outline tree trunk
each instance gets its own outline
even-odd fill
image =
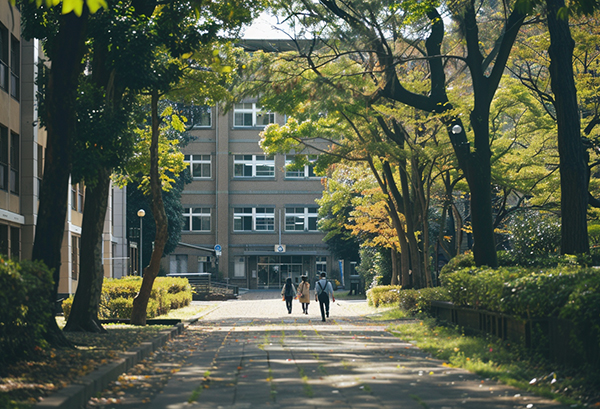
[[[76,123],[75,114],[75,105],[78,77],[82,70],[82,60],[84,49],[85,32],[87,24],[87,7],[80,18],[71,13],[60,17],[59,30],[54,43],[54,48],[47,54],[52,62],[45,94],[47,142],[44,175],[40,191],[39,208],[32,254],[32,259],[42,261],[53,271],[54,287],[50,295],[53,306],[56,301],[60,276],[61,258],[61,249],[64,233],[69,191],[69,179],[71,168],[71,152]],[[48,340],[53,346],[70,345],[56,324],[53,315],[46,326]]]
[[[395,249],[391,249],[392,272],[391,281],[391,285],[395,286],[399,284],[399,264],[398,255]]]
[[[568,24],[568,19],[557,16],[558,11],[565,6],[564,0],[547,0],[548,16],[548,28],[550,35],[550,45],[548,50],[551,62],[549,68],[552,89],[554,96],[558,130],[558,148],[560,160],[561,190],[561,254],[568,254],[589,253],[589,243],[587,231],[587,216],[588,194],[586,175],[587,169],[581,135],[580,123],[577,99],[577,91],[575,85],[572,65],[574,44]]]
[[[95,186],[86,188],[86,201],[83,218],[81,245],[81,254],[86,255],[81,260],[81,270],[78,285],[70,315],[64,331],[79,332],[106,332],[99,322],[98,313],[104,275],[102,247],[102,236],[109,195],[111,169],[101,168],[98,171],[98,178]]]
[[[153,91],[151,103],[152,115],[152,137],[150,149],[150,159],[151,163],[150,176],[150,183],[152,199],[152,210],[156,225],[156,235],[150,263],[147,269],[143,269],[143,279],[141,289],[134,299],[131,320],[131,324],[138,325],[145,325],[146,321],[147,307],[154,281],[158,274],[160,266],[160,262],[168,236],[168,226],[166,214],[162,197],[162,188],[159,175],[158,162],[159,125],[158,104],[159,95],[157,91]]]

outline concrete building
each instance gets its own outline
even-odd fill
[[[16,259],[27,259],[31,257],[37,219],[40,186],[43,178],[43,168],[46,143],[46,131],[39,125],[36,96],[38,91],[35,81],[38,71],[38,64],[45,60],[39,40],[26,41],[20,36],[21,18],[19,10],[5,1],[0,3],[0,254]],[[59,286],[59,294],[72,294],[76,290],[79,273],[81,230],[85,197],[85,187],[81,184],[72,185],[70,194],[61,255],[62,261]],[[128,268],[127,243],[125,228],[125,192],[113,188],[109,200],[104,233],[105,277],[120,277],[127,274]]]
[[[186,186],[182,196],[185,223],[180,246],[166,259],[163,267],[170,273],[218,272],[218,276],[233,284],[247,288],[280,288],[287,277],[292,277],[294,283],[298,283],[301,275],[306,274],[313,280],[316,273],[324,271],[334,278],[339,270],[323,240],[324,234],[317,230],[318,205],[314,201],[322,195],[323,188],[321,178],[314,175],[312,165],[300,170],[288,170],[285,165],[293,160],[293,154],[267,157],[259,146],[259,134],[268,123],[285,123],[286,118],[276,113],[264,111],[255,100],[245,100],[226,113],[218,107],[188,107],[187,112],[193,124],[192,135],[196,138],[184,149],[185,159],[189,164],[193,182]],[[303,152],[301,154],[311,155],[317,152]]]

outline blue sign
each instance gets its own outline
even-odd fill
[[[217,244],[214,246],[214,250],[217,251],[221,251],[222,249],[221,245]]]

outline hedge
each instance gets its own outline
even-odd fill
[[[106,279],[103,284],[99,312],[99,319],[109,319],[113,318],[126,319],[130,318],[134,298],[141,287],[142,277],[127,277],[120,279]],[[192,288],[186,278],[170,277],[156,277],[147,307],[147,319],[166,314],[170,310],[184,307],[190,304],[192,297]],[[68,318],[72,304],[73,296],[63,302],[63,312],[66,320]]]
[[[18,263],[11,260],[7,260],[0,256],[0,352],[0,364],[7,364],[32,355],[37,350],[48,346],[44,339],[46,324],[51,318],[54,310],[54,304],[51,300],[53,281],[51,273],[46,266],[38,262],[25,261]]]
[[[386,286],[377,286],[372,288],[367,291],[367,297],[368,305],[378,307],[381,305],[392,304],[397,304],[399,301],[399,294],[402,286],[394,286],[388,285]]]

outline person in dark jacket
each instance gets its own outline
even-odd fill
[[[322,319],[323,322],[325,322],[327,317],[329,317],[330,297],[332,298],[333,302],[335,302],[335,296],[334,298],[333,288],[330,282],[326,278],[326,273],[322,272],[320,280],[316,281],[315,288],[315,298],[319,303]]]
[[[281,291],[282,299],[285,300],[287,309],[288,309],[288,314],[291,314],[292,310],[292,301],[294,298],[296,294],[296,290],[293,284],[292,285],[292,281],[291,277],[286,278],[286,282]]]

